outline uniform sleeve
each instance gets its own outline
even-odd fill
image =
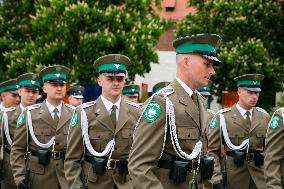
[[[165,131],[166,115],[165,102],[159,97],[155,97],[152,102],[159,105],[161,111],[159,116],[154,120],[149,120],[145,112],[135,132],[132,148],[130,152],[129,163],[129,172],[132,180],[136,189],[142,189],[146,188],[157,189],[164,189],[161,183],[154,173],[153,170],[157,169],[157,165],[161,155],[163,147]],[[148,113],[152,113],[149,109]],[[147,106],[145,111],[147,112]]]
[[[266,182],[267,184],[267,189],[282,189],[281,180],[281,164],[283,164],[284,138],[284,129],[283,120],[282,116],[278,113],[276,113],[272,118],[268,126],[266,141],[265,150],[264,170]]]
[[[214,157],[214,170],[213,175],[211,181],[212,183],[216,183],[222,180],[221,165],[221,149],[220,130],[220,125],[219,116],[217,116],[212,118],[208,131],[208,154]]]
[[[83,185],[80,177],[81,175],[82,167],[81,162],[81,158],[84,152],[83,138],[82,137],[80,111],[76,110],[71,120],[71,122],[69,128],[69,133],[67,139],[67,146],[66,155],[65,159],[64,164],[65,175],[68,182],[69,187],[72,188],[77,189],[82,188]]]
[[[11,166],[15,182],[17,184],[25,178],[26,170],[26,163],[25,156],[27,152],[27,135],[28,129],[27,131],[26,116],[26,110],[23,114],[24,116],[21,121],[21,122],[18,121],[17,127],[15,131],[14,137],[12,145],[10,158]]]

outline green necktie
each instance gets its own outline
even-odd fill
[[[245,114],[246,116],[245,123],[246,121],[246,126],[249,127],[251,126],[250,113],[248,110]]]
[[[58,113],[58,109],[56,108],[53,110],[54,114],[54,121],[56,124],[57,126],[59,121]]]
[[[116,111],[117,107],[118,106],[114,105],[113,104],[111,112],[110,117],[114,125],[115,127],[116,125]]]

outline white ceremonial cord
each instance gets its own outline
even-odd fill
[[[54,144],[55,140],[55,136],[54,136],[50,139],[48,143],[44,143],[46,144],[40,142],[36,137],[34,133],[33,127],[32,125],[32,121],[31,114],[29,110],[27,110],[27,119],[28,129],[33,140],[36,144],[37,145],[42,148],[48,149],[49,148]]]
[[[179,156],[184,159],[188,160],[192,160],[196,158],[197,156],[201,154],[202,148],[202,143],[200,140],[196,143],[192,152],[190,153],[192,154],[188,154],[182,150],[179,144],[178,139],[176,126],[175,122],[175,118],[174,107],[172,103],[168,97],[164,98],[166,99],[167,115],[169,118],[170,131],[172,143],[174,149]]]
[[[226,145],[232,150],[246,150],[244,149],[248,150],[249,148],[249,139],[245,139],[239,146],[234,145],[231,141],[228,135],[228,132],[226,126],[224,115],[222,113],[218,114],[220,115],[220,126],[222,130],[223,135]]]
[[[105,149],[101,153],[96,151],[95,151],[90,142],[88,131],[88,121],[86,113],[84,109],[82,107],[81,114],[81,124],[82,134],[83,140],[88,151],[94,156],[99,157],[103,157],[109,154],[113,149],[115,145],[115,140],[113,139],[109,142],[108,143]]]
[[[9,145],[11,146],[12,142],[12,141],[9,130],[8,119],[7,112],[8,112],[14,109],[7,109],[5,108],[3,112],[3,121],[5,136]]]

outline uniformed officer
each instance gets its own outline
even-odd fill
[[[269,189],[280,189],[284,188],[284,123],[284,107],[277,109],[273,114],[272,119],[270,120],[266,135],[265,149],[264,170],[266,182],[266,188]]]
[[[0,110],[2,110],[4,108],[15,107],[19,104],[20,100],[19,98],[18,91],[17,79],[12,79],[1,83],[0,86],[0,92],[2,100],[1,107],[0,105]]]
[[[160,83],[156,83],[153,87],[152,92],[154,93],[158,92],[162,89],[170,84],[170,82],[158,82]]]
[[[139,85],[130,84],[132,85],[128,85],[124,86],[122,92],[124,100],[125,99],[132,102],[137,103],[139,102],[139,92],[140,90]]]
[[[78,188],[87,187],[90,189],[112,189],[116,188],[123,189],[129,189],[134,188],[128,174],[128,156],[132,142],[133,131],[139,116],[139,108],[137,104],[122,99],[121,94],[125,80],[126,72],[126,67],[130,62],[129,58],[123,55],[117,54],[111,54],[103,56],[96,60],[94,65],[99,73],[99,77],[97,79],[98,83],[102,88],[102,95],[96,101],[83,104],[77,108],[70,125],[70,133],[68,137],[67,153],[65,163],[65,169],[70,188]]]
[[[182,189],[195,188],[198,169],[200,169],[200,160],[201,156],[203,132],[202,131],[206,123],[207,114],[204,108],[202,98],[195,89],[201,87],[208,85],[208,81],[215,73],[213,64],[221,62],[216,58],[215,47],[221,39],[218,35],[212,34],[199,34],[176,39],[173,43],[177,53],[176,57],[177,63],[176,79],[170,85],[156,93],[146,101],[146,105],[140,118],[135,131],[133,145],[130,153],[129,166],[129,171],[134,183],[136,189],[149,188],[158,189],[174,189],[178,188]],[[209,176],[203,172],[202,177],[204,179]],[[210,169],[205,165],[204,170]],[[213,164],[208,166],[212,168]]]
[[[203,153],[206,154],[207,154],[208,144],[208,131],[210,123],[215,114],[216,113],[212,110],[207,108],[209,107],[208,105],[209,101],[208,97],[211,96],[210,87],[212,84],[212,82],[210,80],[209,83],[207,86],[195,89],[205,98],[204,106],[207,110],[208,115],[207,116],[207,121],[205,129],[204,127],[205,138],[203,146]],[[201,184],[203,184],[203,188],[207,189],[211,189],[213,187],[211,182],[210,182],[207,180],[206,180]]]
[[[73,110],[62,102],[66,91],[66,82],[69,69],[63,66],[56,65],[45,68],[39,74],[43,83],[43,90],[47,96],[46,100],[42,103],[28,106],[18,120],[17,128],[15,134],[15,138],[12,145],[11,158],[11,164],[15,182],[20,189],[24,189],[28,188],[33,189],[45,189],[58,188],[67,189],[67,181],[65,178],[63,161],[65,154],[68,129],[72,115]]]
[[[214,175],[212,181],[214,184],[215,188],[223,188],[226,182],[229,189],[237,189],[242,188],[246,189],[253,188],[266,189],[263,168],[263,155],[265,135],[266,130],[270,117],[266,111],[256,106],[261,88],[260,81],[263,80],[264,76],[260,74],[247,74],[234,78],[237,82],[239,101],[231,108],[220,110],[216,116],[212,120],[209,129],[209,143],[208,150],[209,154],[214,155],[215,163]]]
[[[0,120],[1,126],[0,131],[1,129],[0,142],[1,147],[0,154],[0,179],[1,189],[15,189],[16,187],[11,171],[10,162],[10,146],[13,139],[14,132],[15,126],[14,122],[16,122],[17,118],[14,114],[15,110],[15,107],[19,102],[18,87],[16,78],[2,83],[0,85],[1,96],[3,97],[3,101],[0,114]]]
[[[76,107],[82,104],[83,102],[84,97],[83,95],[85,91],[85,88],[83,86],[79,85],[73,85],[75,86],[71,86],[69,90],[67,91],[68,99],[69,104],[75,107]]]

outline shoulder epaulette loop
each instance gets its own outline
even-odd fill
[[[174,93],[174,89],[170,87],[166,87],[160,91],[159,94],[163,96],[165,98]]]
[[[259,107],[256,107],[257,112],[258,111],[266,114],[269,115],[267,111]]]
[[[36,104],[28,106],[27,109],[28,111],[42,107],[41,106],[40,102],[39,104]]]
[[[231,110],[231,108],[226,108],[219,110],[218,113],[222,113],[220,114],[227,112]]]
[[[89,102],[83,103],[83,104],[78,107],[78,108],[83,109],[87,108],[96,104],[96,101],[91,101]]]
[[[138,104],[128,100],[124,99],[125,103],[127,103],[127,104],[137,108],[141,108],[140,107]]]
[[[75,106],[69,104],[65,104],[66,106],[73,110],[77,109],[76,108]]]
[[[8,107],[10,108],[5,108],[4,112],[5,111],[6,112],[10,112],[15,110],[17,108],[13,107]]]

